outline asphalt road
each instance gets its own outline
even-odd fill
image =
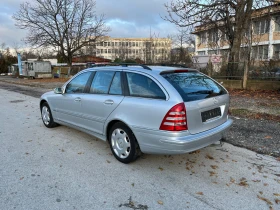
[[[49,209],[53,210],[90,209],[205,209],[251,209],[280,209],[280,204],[276,204],[280,198],[280,162],[271,157],[259,155],[251,151],[230,145],[226,143],[222,146],[211,146],[190,154],[173,156],[145,155],[134,163],[126,165],[118,162],[112,155],[108,144],[78,131],[62,126],[52,129],[48,129],[42,124],[38,105],[40,99],[11,91],[0,89],[0,143],[0,209],[7,210],[13,209],[40,210]]]

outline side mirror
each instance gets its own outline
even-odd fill
[[[55,94],[63,94],[63,89],[61,88],[55,88],[54,91]]]

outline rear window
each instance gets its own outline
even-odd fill
[[[162,75],[166,80],[170,82],[179,93],[182,97],[185,102],[187,102],[204,99],[214,97],[220,95],[226,94],[227,92],[223,87],[216,82],[210,78],[198,72],[191,72],[175,73],[171,72],[173,73],[163,73]]]

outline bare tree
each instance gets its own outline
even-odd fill
[[[178,28],[178,33],[172,36],[173,52],[171,56],[171,62],[178,63],[189,63],[191,60],[189,53],[189,47],[194,47],[194,36],[189,33],[191,32],[187,29],[183,28]]]
[[[197,26],[200,25],[201,29],[204,30],[215,28],[221,30],[223,34],[227,37],[230,46],[229,61],[234,62],[238,61],[240,48],[244,35],[250,24],[251,17],[252,13],[255,9],[261,8],[265,6],[269,6],[273,4],[271,0],[176,0],[172,0],[169,4],[165,4],[168,14],[164,19],[181,27]]]
[[[67,61],[68,65],[72,66],[72,58],[74,54],[82,48],[96,41],[100,37],[104,36],[108,32],[109,28],[105,24],[104,16],[102,15],[98,16],[95,11],[96,2],[92,0],[34,0],[34,5],[27,2],[20,5],[19,11],[13,15],[17,26],[22,29],[27,29],[29,33],[24,41],[34,47],[53,47],[54,49],[58,49],[58,54]]]

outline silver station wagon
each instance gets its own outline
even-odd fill
[[[229,102],[229,95],[226,89],[214,80],[196,70],[178,67],[136,65],[132,66],[125,65],[121,66],[110,66],[90,68],[78,73],[61,87],[42,95],[40,102],[40,108],[43,122],[46,127],[51,128],[61,124],[86,132],[109,143],[113,154],[119,162],[128,163],[136,159],[141,153],[156,154],[178,154],[187,153],[207,146],[221,139],[224,133],[232,125],[232,120],[228,118]]]

